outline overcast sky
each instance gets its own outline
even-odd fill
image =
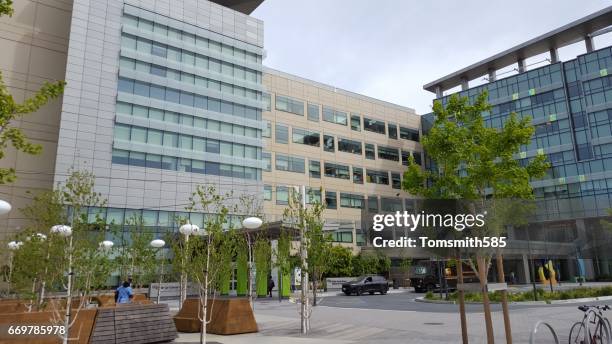
[[[422,89],[424,84],[612,4],[612,0],[514,0],[510,1],[486,0],[266,0],[252,15],[265,21],[265,47],[267,55],[263,65],[351,91],[413,108],[420,114],[429,112],[433,94]],[[584,45],[580,44],[560,50],[560,60],[570,59],[584,52]],[[596,49],[611,44],[612,40],[609,34],[595,40]],[[544,57],[540,56],[527,63],[542,61]]]

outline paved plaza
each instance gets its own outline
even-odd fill
[[[398,343],[461,343],[458,305],[450,304],[439,304],[416,302],[415,298],[424,296],[410,291],[401,290],[387,295],[373,295],[351,296],[328,294],[314,310],[311,320],[311,332],[306,338],[300,335],[300,321],[298,313],[298,306],[285,300],[280,304],[276,298],[255,301],[255,314],[260,333],[229,336],[209,335],[208,341],[222,343]],[[566,341],[571,325],[582,318],[582,314],[576,307],[583,303],[551,304],[510,304],[514,343],[528,343],[531,330],[538,320],[545,320],[554,327],[562,341]],[[470,343],[484,343],[486,338],[482,305],[469,304],[467,318]],[[496,341],[505,342],[503,328],[503,319],[500,305],[492,305]],[[199,340],[198,334],[180,334],[176,342],[195,342]],[[537,343],[553,343],[552,339],[543,335]],[[612,301],[600,301],[587,304],[612,303]]]

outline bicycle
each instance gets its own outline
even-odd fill
[[[608,305],[600,306],[594,306],[584,305],[577,308],[585,313],[584,314],[582,321],[574,323],[570,330],[569,339],[569,344],[611,344],[611,334],[612,328],[608,319],[604,316],[603,312],[611,309]]]

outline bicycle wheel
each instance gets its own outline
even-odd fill
[[[610,333],[604,318],[594,312],[595,317],[594,317],[593,321],[587,321],[588,326],[587,327],[588,338],[590,339],[589,344],[610,344]]]
[[[569,344],[590,344],[590,341],[588,339],[588,335],[586,326],[581,322],[575,322],[571,328],[569,336]]]

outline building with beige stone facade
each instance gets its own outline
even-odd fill
[[[266,90],[264,97],[268,102],[262,114],[265,122],[263,157],[266,162],[263,174],[265,214],[272,220],[281,220],[289,195],[298,186],[307,186],[309,198],[324,199],[327,206],[324,214],[327,230],[333,231],[334,242],[357,248],[366,243],[361,219],[362,210],[366,208],[372,211],[391,211],[411,209],[411,196],[401,190],[401,179],[410,154],[420,163],[422,150],[419,142],[420,118],[413,109],[389,103],[268,68],[264,72],[263,83]]]

